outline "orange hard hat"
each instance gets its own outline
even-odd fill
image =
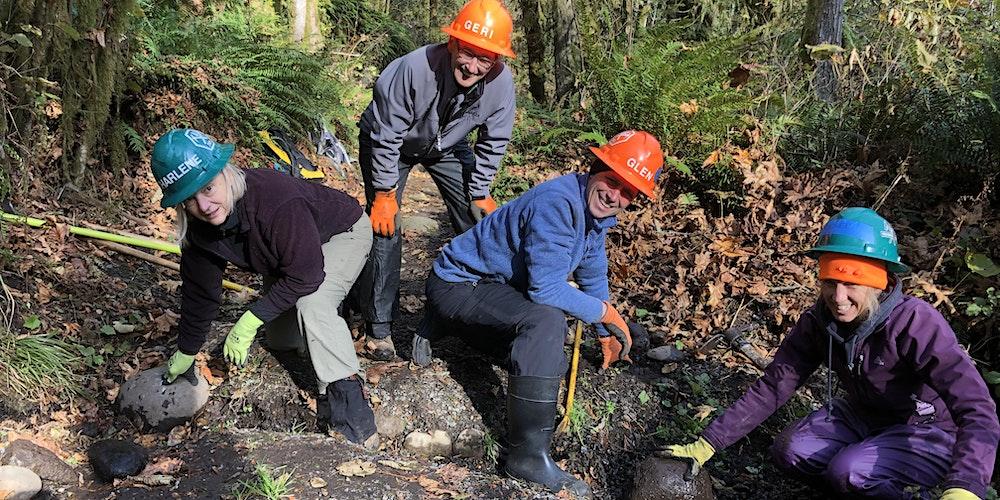
[[[627,182],[652,199],[654,187],[663,166],[664,158],[660,144],[654,136],[645,131],[627,130],[618,134],[600,148],[590,147],[591,151],[602,161]]]
[[[461,9],[450,26],[441,27],[442,31],[450,36],[485,50],[512,58],[516,55],[511,48],[511,43],[513,28],[512,18],[503,3],[498,0],[471,0]]]

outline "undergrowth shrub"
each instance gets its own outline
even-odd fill
[[[338,80],[335,59],[325,52],[309,53],[299,46],[288,42],[283,21],[261,9],[232,3],[214,14],[193,15],[167,2],[156,2],[145,6],[146,22],[138,37],[139,48],[133,61],[138,88],[165,88],[191,99],[201,116],[177,115],[171,125],[193,125],[203,119],[235,129],[245,138],[257,137],[253,131],[275,126],[285,128],[302,137],[312,129],[320,118],[343,124],[353,121],[353,113],[342,102],[349,85]]]
[[[337,43],[370,51],[366,56],[369,61],[380,69],[385,67],[392,60],[413,50],[417,45],[409,30],[402,24],[374,7],[368,2],[360,0],[328,0],[322,8],[327,23],[331,26],[331,38]]]

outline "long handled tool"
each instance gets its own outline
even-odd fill
[[[583,324],[581,320],[577,320],[576,325],[573,347],[573,353],[571,362],[570,375],[567,393],[566,409],[562,420],[557,428],[558,432],[563,433],[567,431],[569,427],[571,414],[573,410],[573,405],[575,393],[575,388],[578,371],[580,348],[582,341],[582,334]]]
[[[69,225],[69,230],[71,234],[97,239],[106,246],[118,252],[134,256],[179,272],[179,264],[133,249],[121,243],[170,253],[179,254],[180,250],[178,245],[156,240],[137,237]],[[0,210],[0,219],[12,223],[22,223],[34,228],[41,228],[48,222],[44,220],[26,216],[11,214]],[[224,279],[222,287],[237,291],[246,291],[252,294],[257,292],[253,289]]]

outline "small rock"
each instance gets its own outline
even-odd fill
[[[38,494],[41,489],[42,485],[40,477],[29,469],[19,466],[7,465],[5,466],[0,466],[0,498],[7,500],[28,500]]]
[[[442,430],[435,430],[431,432],[431,444],[433,451],[433,456],[443,456],[447,457],[452,455],[452,441],[448,433]]]
[[[196,368],[195,372],[199,383],[193,385],[183,376],[177,378],[174,383],[167,385],[162,382],[162,375],[167,367],[159,366],[142,372],[122,385],[117,404],[121,410],[130,416],[136,416],[145,427],[155,429],[161,432],[167,432],[174,427],[186,422],[205,405],[209,396],[209,385]]]
[[[402,217],[401,225],[404,233],[421,234],[436,234],[439,230],[439,223],[434,219],[422,216],[411,215]]]
[[[630,498],[634,500],[714,500],[714,496],[710,474],[703,469],[692,481],[685,481],[684,476],[690,466],[686,461],[667,459],[651,456],[641,463],[637,468],[632,492]]]
[[[434,456],[434,451],[430,434],[418,431],[415,431],[408,434],[404,440],[404,448],[417,455],[428,457]]]
[[[389,439],[394,439],[402,434],[405,429],[405,422],[397,416],[390,415],[385,412],[375,412],[375,421],[378,433],[383,436]]]
[[[64,484],[73,485],[77,483],[78,476],[71,466],[62,461],[55,453],[28,440],[18,439],[8,445],[0,459],[0,463],[27,468],[31,470],[43,479],[47,481]]]
[[[477,459],[482,458],[484,454],[484,449],[483,444],[485,435],[483,431],[473,428],[462,430],[454,442],[454,453],[460,456]]]
[[[687,353],[678,349],[672,345],[664,345],[646,351],[646,356],[656,361],[671,362],[675,362],[684,359],[687,355]]]
[[[139,445],[124,440],[104,440],[93,444],[88,450],[88,457],[93,468],[99,477],[109,482],[117,478],[122,478],[137,474],[145,468],[148,460],[148,452]]]

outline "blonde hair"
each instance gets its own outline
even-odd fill
[[[245,194],[247,187],[245,176],[245,172],[241,169],[227,163],[227,164],[220,173],[225,179],[229,195],[225,203],[227,211],[231,214],[236,201],[242,198]],[[182,249],[188,245],[187,237],[188,225],[188,216],[184,201],[174,206],[176,213],[175,225],[177,233],[177,240]]]

